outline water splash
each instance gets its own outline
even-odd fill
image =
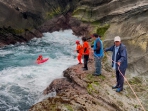
[[[73,65],[77,63],[76,57],[76,53],[72,51],[75,50],[75,42],[78,38],[76,36],[72,35],[72,31],[70,30],[66,30],[62,32],[46,33],[45,33],[43,38],[35,38],[29,42],[27,43],[12,45],[7,46],[0,49],[0,103],[0,111],[27,111],[30,107],[30,106],[39,101],[43,98],[42,91],[56,78],[58,78],[63,77],[62,72],[68,67]],[[35,61],[39,54],[42,54],[44,58],[49,58],[49,59],[46,63],[39,65],[35,64]],[[53,96],[57,95],[55,91],[53,91],[52,96]]]

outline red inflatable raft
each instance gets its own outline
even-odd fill
[[[35,62],[38,64],[40,64],[45,62],[48,61],[49,58],[45,58],[45,59],[38,61]]]

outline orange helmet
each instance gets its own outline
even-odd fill
[[[76,44],[79,44],[81,42],[78,40],[77,39]]]

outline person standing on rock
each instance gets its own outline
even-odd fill
[[[85,70],[83,71],[88,70],[88,66],[87,66],[89,58],[89,56],[90,50],[89,52],[90,48],[89,43],[87,41],[86,37],[82,37],[83,47],[83,53],[84,65],[83,70]]]
[[[96,70],[95,68],[95,73],[92,75],[97,76],[101,75],[101,61],[104,55],[103,46],[103,44],[99,36],[97,35],[99,34],[94,33],[92,36],[92,37],[94,40],[93,50],[95,61],[95,66]]]
[[[112,89],[116,89],[116,92],[119,92],[123,90],[124,78],[123,76],[125,76],[125,72],[127,67],[127,52],[126,47],[125,45],[121,43],[121,38],[118,36],[117,35],[114,39],[114,45],[110,47],[105,49],[105,52],[110,51],[112,51],[113,52],[112,57],[112,65],[113,69],[115,69],[116,73],[116,77],[117,83],[116,85],[112,87]]]
[[[77,47],[76,48],[77,54],[78,52],[77,59],[79,62],[78,64],[82,64],[81,59],[82,59],[83,49],[82,45],[81,45],[79,40],[77,40],[76,43]]]

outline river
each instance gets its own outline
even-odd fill
[[[25,43],[18,43],[14,45],[9,45],[5,47],[0,48],[0,111],[26,111],[34,104],[38,102],[44,98],[42,92],[43,94],[43,91],[54,79],[63,77],[62,72],[67,68],[75,64],[77,64],[76,56],[76,52],[72,51],[75,49],[76,45],[75,46],[75,41],[80,39],[73,35],[71,30],[64,30],[66,31],[62,31],[50,33],[44,33],[42,38],[35,38],[30,41],[31,42]],[[36,58],[41,54],[42,54],[44,58],[49,58],[49,60],[48,61],[44,63],[39,65],[35,63]]]

